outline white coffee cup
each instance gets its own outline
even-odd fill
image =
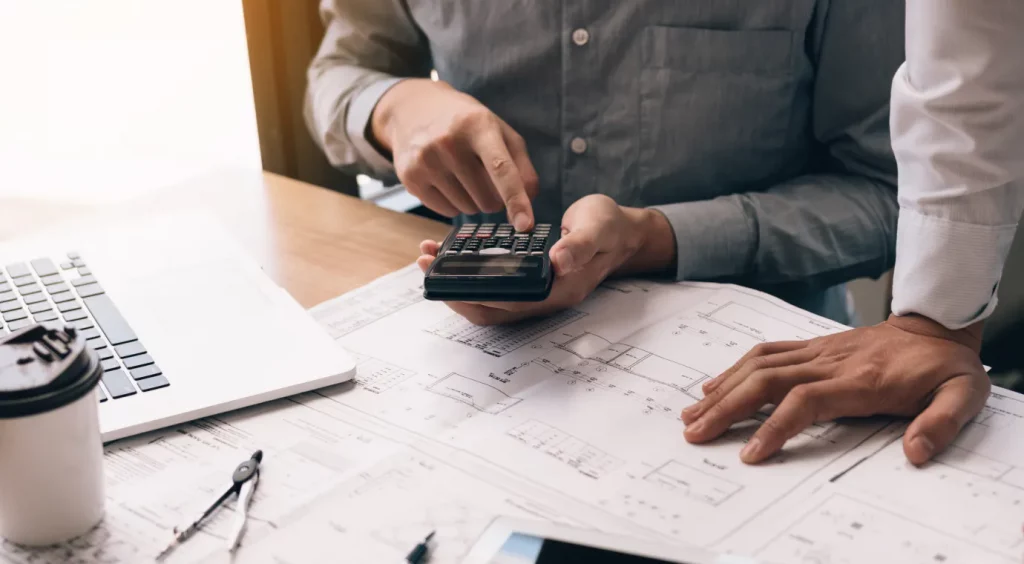
[[[103,453],[95,388],[102,373],[98,356],[73,328],[37,325],[24,329],[0,339],[0,537],[23,546],[43,546],[61,543],[87,532],[101,520],[104,512]]]

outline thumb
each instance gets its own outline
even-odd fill
[[[602,232],[598,227],[598,223],[584,221],[574,225],[571,229],[567,228],[559,240],[553,247],[551,251],[551,259],[557,274],[562,275],[582,269],[590,262],[601,249]]]
[[[967,422],[979,413],[984,406],[991,386],[986,375],[982,378],[976,378],[966,374],[947,381],[939,387],[929,405],[914,419],[904,436],[903,443],[905,455],[910,462],[916,465],[923,464],[947,448]]]

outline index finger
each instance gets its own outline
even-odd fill
[[[473,147],[480,159],[487,173],[505,205],[509,219],[518,232],[529,231],[533,226],[534,218],[530,201],[521,172],[510,152],[500,131],[496,128],[492,128],[473,139]]]

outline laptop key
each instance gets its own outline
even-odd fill
[[[0,293],[7,293],[11,291],[12,287],[10,283],[5,281],[4,282],[0,282]]]
[[[134,341],[123,345],[115,346],[114,348],[118,356],[123,359],[124,358],[145,354],[147,351],[139,341]]]
[[[50,296],[53,301],[58,304],[75,300],[75,296],[69,291],[62,292],[56,293]]]
[[[100,360],[103,361],[114,358],[114,353],[107,347],[102,348],[96,351],[99,356]]]
[[[81,331],[93,328],[95,326],[92,320],[87,318],[85,318],[78,320],[67,320],[72,322],[72,324],[77,330]],[[85,315],[83,311],[81,315]]]
[[[27,305],[32,305],[38,303],[46,302],[48,297],[43,293],[37,293],[22,297],[24,301]]]
[[[48,286],[54,284],[58,283],[63,282],[63,278],[59,273],[40,277],[43,284]]]
[[[59,272],[53,261],[47,258],[37,259],[30,262],[31,266],[40,277],[56,274]]]
[[[70,270],[74,268],[74,266],[70,261],[68,262],[62,262],[60,266],[62,270]]]
[[[25,263],[14,263],[6,266],[7,273],[12,279],[24,276],[28,276],[32,274],[28,267]]]
[[[57,304],[58,311],[65,314],[65,318],[68,322],[87,317],[84,311],[72,315],[68,312],[75,310],[80,310],[81,306],[77,301],[66,302]]]
[[[0,313],[4,313],[21,309],[20,303],[16,301],[8,302],[0,303]]]
[[[59,293],[66,292],[70,289],[67,284],[63,282],[52,284],[46,286],[46,289],[51,295]]]
[[[135,394],[136,391],[130,380],[121,369],[105,372],[101,378],[104,385],[112,398],[117,399]]]
[[[39,303],[33,304],[28,307],[29,313],[35,314],[51,310],[50,304],[46,302]]]
[[[80,253],[72,251],[67,253],[67,258],[73,260],[78,259],[82,258],[81,257]]]
[[[95,339],[87,342],[87,344],[94,350],[98,352],[108,348],[106,342],[101,339]]]
[[[139,368],[130,370],[131,376],[136,380],[141,380],[162,374],[161,368],[154,364],[144,366]]]
[[[166,377],[162,375],[152,377],[136,381],[139,387],[144,392],[146,392],[162,388],[169,386],[169,382],[167,381]]]
[[[80,297],[85,298],[99,295],[104,294],[104,290],[96,282],[91,284],[87,284],[77,287],[77,290]]]
[[[3,320],[9,322],[17,321],[28,317],[28,314],[23,309],[19,308],[19,309],[7,312],[3,314]]]
[[[72,259],[72,264],[77,268],[85,267],[86,266],[84,261],[80,259],[74,259],[73,261]]]
[[[78,274],[81,276],[87,276],[91,275],[91,271],[92,270],[87,267],[80,267],[82,268],[78,268]]]
[[[84,339],[88,340],[97,339],[101,337],[99,330],[94,328],[86,330],[80,332],[80,333]]]
[[[23,285],[19,287],[19,291],[22,296],[25,296],[30,294],[41,293],[43,289],[34,281],[30,284]]]
[[[38,323],[53,321],[58,320],[58,315],[54,312],[49,310],[44,312],[37,314],[33,316],[34,320]]]
[[[15,301],[19,298],[16,293],[12,291],[4,291],[0,293],[0,303],[3,303],[11,301]]]
[[[111,359],[101,360],[101,367],[104,372],[112,371],[120,368],[120,365],[116,359],[110,358]]]
[[[154,358],[147,354],[137,356],[129,357],[122,360],[126,368],[130,370],[147,365],[154,364]]]
[[[95,296],[87,297],[83,300],[97,324],[102,330],[110,344],[115,346],[137,340],[137,336],[106,293]]]
[[[91,284],[96,283],[95,277],[90,275],[86,276],[71,280],[71,284],[76,287],[78,287],[87,284]]]
[[[8,323],[8,329],[11,331],[16,331],[25,327],[32,325],[32,321],[25,319],[20,320]]]

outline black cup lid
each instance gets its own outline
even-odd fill
[[[94,389],[102,373],[98,357],[73,327],[61,327],[49,324],[37,324],[18,331],[0,339],[0,419],[22,417],[50,411],[71,403]]]

